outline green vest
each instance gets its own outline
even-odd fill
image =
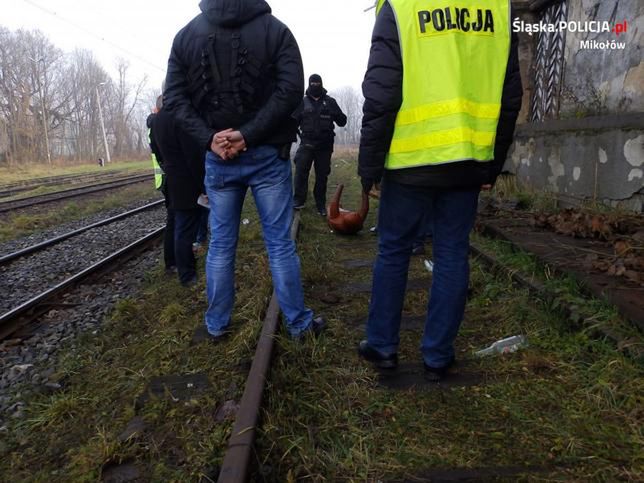
[[[162,188],[163,184],[163,179],[164,173],[157,160],[156,156],[152,151],[151,156],[153,166],[155,181],[155,188],[158,190]],[[151,130],[148,130],[148,136],[151,141]]]
[[[510,22],[510,0],[388,0],[395,13],[399,33],[403,67],[403,101],[397,117],[392,141],[385,167],[389,170],[473,160],[484,162],[493,160],[496,132],[500,114],[502,93],[507,66],[511,39]],[[377,6],[378,13],[386,0],[379,0]]]

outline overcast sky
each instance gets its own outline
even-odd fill
[[[123,57],[130,61],[132,73],[136,78],[148,73],[150,87],[159,87],[164,76],[172,40],[177,31],[199,13],[198,0],[0,0],[0,25],[13,30],[20,28],[41,29],[54,44],[67,52],[79,47],[92,50],[107,70],[114,75],[115,58]],[[331,90],[348,85],[359,89],[366,67],[372,30],[375,18],[373,10],[364,14],[364,9],[373,4],[374,0],[269,0],[274,15],[288,25],[296,36],[303,56],[306,76],[316,72],[322,75],[326,87]]]

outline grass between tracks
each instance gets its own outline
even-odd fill
[[[429,481],[443,469],[442,479],[457,478],[460,470],[474,468],[473,480],[534,481],[591,481],[640,480],[644,477],[642,451],[642,399],[644,384],[642,364],[619,353],[609,342],[593,338],[593,330],[575,331],[560,314],[524,291],[513,287],[506,278],[493,276],[483,265],[472,263],[472,294],[457,345],[459,364],[457,372],[482,377],[480,383],[466,387],[446,387],[425,392],[413,389],[395,392],[377,386],[377,373],[357,359],[356,346],[364,333],[353,321],[366,318],[369,294],[351,295],[344,288],[347,283],[371,281],[371,269],[342,269],[342,259],[373,259],[377,250],[367,234],[353,240],[338,238],[310,210],[305,212],[300,247],[308,302],[330,320],[330,331],[310,348],[283,343],[271,378],[258,452],[262,462],[256,478],[271,481]],[[518,334],[527,334],[531,346],[514,354],[475,360],[472,352],[501,338]],[[420,362],[420,330],[401,332],[400,362]],[[350,168],[337,167],[333,177],[351,185],[345,204],[350,209],[357,205],[358,182]],[[409,292],[404,309],[407,315],[424,315],[427,302],[427,293]],[[582,310],[593,311],[601,322],[616,324],[617,315],[597,301],[589,301]],[[412,259],[410,278],[428,277],[419,258]],[[563,282],[558,282],[562,297],[580,297]],[[517,268],[533,270],[531,262],[515,260]],[[641,334],[630,333],[641,345]]]
[[[88,181],[84,181],[80,183],[70,184],[67,182],[63,182],[59,184],[47,186],[40,186],[31,190],[19,193],[13,196],[7,197],[3,197],[0,201],[5,202],[16,201],[48,194],[61,192],[66,190],[83,188],[100,183],[105,183],[111,181],[117,181],[117,179],[106,179],[105,173],[101,173],[100,177]],[[152,171],[147,167],[146,169],[137,171],[133,170],[129,170],[125,171],[121,170],[112,172],[116,177],[121,179],[126,176],[147,175],[152,179]]]
[[[129,205],[138,200],[161,196],[155,190],[152,181],[145,183],[137,184],[113,191],[104,192],[99,195],[94,195],[89,198],[82,198],[76,201],[68,201],[63,204],[58,204],[53,208],[49,208],[45,205],[38,210],[25,213],[10,214],[4,218],[0,218],[0,242],[15,239],[65,223],[79,220],[100,212]]]
[[[470,303],[457,346],[461,364],[457,371],[482,377],[480,383],[467,387],[448,387],[426,392],[415,391],[391,392],[377,386],[377,374],[356,358],[355,347],[363,333],[354,322],[366,316],[369,294],[350,295],[344,288],[347,283],[370,282],[369,268],[344,269],[341,260],[374,258],[375,242],[369,233],[352,239],[334,236],[308,203],[299,245],[308,304],[330,320],[330,330],[318,340],[297,346],[280,335],[278,353],[270,379],[257,451],[260,466],[253,481],[388,481],[418,476],[433,469],[491,469],[491,473],[478,472],[479,480],[506,471],[508,481],[526,480],[609,481],[642,478],[642,365],[616,351],[608,342],[594,339],[590,331],[574,331],[563,317],[523,290],[514,289],[505,277],[493,277],[484,267],[473,263]],[[246,374],[245,362],[251,358],[271,286],[253,208],[248,207],[249,226],[243,227],[237,265],[238,292],[233,339],[223,345],[188,347],[193,329],[200,324],[204,306],[201,288],[188,293],[159,273],[151,274],[147,290],[136,300],[122,302],[111,320],[97,336],[85,336],[76,351],[69,351],[58,372],[66,386],[63,393],[30,401],[27,421],[11,423],[7,450],[0,457],[0,475],[12,475],[11,481],[95,481],[107,464],[135,461],[143,481],[195,481],[202,470],[221,459],[232,422],[215,423],[212,416],[226,399],[240,399]],[[136,413],[133,403],[152,376],[206,372],[213,387],[208,393],[186,402],[154,401]],[[470,353],[500,338],[521,333],[528,335],[531,346],[515,354],[475,360]],[[333,177],[350,185],[344,203],[348,209],[357,205],[358,185],[350,159],[337,160]],[[400,354],[403,361],[418,361],[419,331],[403,331]],[[135,413],[142,417],[149,428],[139,437],[122,443],[117,437]],[[423,315],[427,301],[426,293],[414,292],[407,295],[405,314]],[[410,278],[428,277],[420,259],[413,259]],[[516,262],[529,271],[528,262]],[[373,225],[375,205],[369,220]]]
[[[21,181],[25,181],[37,178],[68,175],[93,174],[121,171],[125,173],[135,170],[147,169],[151,169],[151,161],[114,162],[107,166],[103,167],[99,167],[96,163],[75,165],[63,165],[55,164],[51,166],[40,164],[30,164],[12,167],[0,167],[0,184],[6,184]]]
[[[229,417],[218,423],[214,417],[225,401],[240,400],[251,359],[271,292],[271,284],[254,208],[247,206],[245,216],[251,220],[250,225],[243,225],[237,261],[237,305],[233,321],[234,335],[225,343],[217,345],[207,342],[191,347],[194,330],[201,325],[205,306],[203,276],[198,287],[189,290],[181,287],[174,277],[167,277],[161,269],[149,274],[145,290],[136,299],[120,301],[111,318],[97,334],[84,334],[75,346],[66,349],[56,374],[65,389],[52,396],[33,396],[28,400],[29,408],[25,420],[10,423],[8,443],[0,461],[0,481],[97,481],[108,467],[129,462],[136,463],[142,481],[198,481],[200,474],[222,459],[233,420]],[[153,376],[207,374],[211,387],[204,393],[195,393],[186,401],[174,401],[172,397],[153,398],[137,410],[135,403]],[[140,416],[148,427],[143,433],[124,442],[118,437],[135,416]]]

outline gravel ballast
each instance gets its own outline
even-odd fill
[[[25,405],[21,397],[29,392],[38,391],[52,394],[61,389],[61,381],[57,381],[54,376],[58,353],[60,348],[74,343],[76,336],[82,333],[98,333],[103,321],[118,301],[135,296],[143,286],[145,274],[159,265],[160,250],[156,249],[128,262],[119,270],[103,277],[91,285],[78,287],[64,296],[64,302],[71,307],[51,310],[41,318],[38,330],[26,339],[10,339],[0,343],[0,439],[8,421],[23,418]]]
[[[17,260],[4,267],[0,267],[0,293],[4,294],[0,302],[0,313],[4,313],[73,275],[94,264],[118,250],[130,244],[156,229],[164,226],[166,215],[165,208],[161,207],[156,209],[144,212],[108,225],[90,230],[47,249]]]

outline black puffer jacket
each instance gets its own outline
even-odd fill
[[[214,133],[229,128],[240,129],[249,147],[266,144],[280,146],[295,140],[297,127],[291,115],[302,99],[304,79],[301,55],[295,38],[287,27],[271,15],[270,6],[263,0],[202,0],[200,7],[202,12],[176,35],[170,55],[163,103],[176,117],[182,126],[204,149],[208,149]]]
[[[363,93],[365,98],[358,171],[360,176],[372,180],[380,180],[383,175],[400,183],[438,188],[475,188],[488,183],[493,184],[503,168],[509,148],[512,143],[516,122],[521,106],[523,93],[519,67],[517,34],[513,34],[503,90],[501,114],[497,130],[494,162],[482,163],[471,160],[440,165],[384,171],[385,160],[393,136],[396,118],[402,102],[403,67],[397,25],[394,12],[387,1],[379,13],[374,30],[368,68],[363,84]]]
[[[346,126],[348,117],[344,114],[334,98],[328,95],[326,89],[323,89],[323,93],[321,97],[316,100],[307,89],[306,96],[298,108],[293,115],[300,127],[300,136],[303,144],[311,145],[318,149],[325,149],[333,147],[335,134],[335,123],[340,127]]]

